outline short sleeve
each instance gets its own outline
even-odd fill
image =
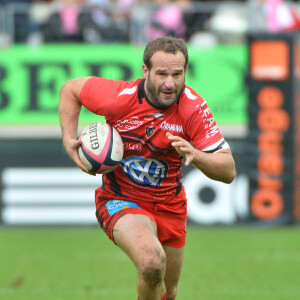
[[[200,150],[202,150],[206,148],[223,139],[218,127],[209,108],[207,104],[203,99],[203,103],[200,105],[200,108],[193,112],[189,119],[188,123],[188,127],[189,137],[194,147]]]
[[[92,77],[85,83],[81,91],[80,96],[80,100],[83,106],[85,106],[87,109],[96,114],[106,116],[111,113],[115,106],[114,105],[119,93],[125,85],[125,81],[119,81],[113,80],[97,77]]]

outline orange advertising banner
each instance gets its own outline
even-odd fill
[[[296,41],[296,36],[289,34],[257,34],[249,36],[249,82],[248,80],[250,98],[248,110],[249,114],[249,136],[251,153],[249,157],[250,171],[250,187],[249,204],[253,219],[268,222],[284,224],[294,222],[299,205],[296,210],[295,197],[297,176],[294,168],[296,160],[297,151],[294,145],[296,139],[295,128],[295,98],[297,87],[294,66],[294,49]]]

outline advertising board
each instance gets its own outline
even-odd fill
[[[295,71],[295,47],[297,43],[295,35],[257,35],[249,36],[249,92],[250,96],[249,107],[249,136],[251,152],[249,158],[250,166],[250,210],[254,219],[261,220],[268,222],[289,223],[294,221],[295,213],[298,209],[296,188],[299,175],[295,168],[299,163],[299,148],[296,125],[296,121],[299,117],[299,108],[297,108],[297,79]]]
[[[24,45],[15,45],[10,48],[0,50],[0,125],[10,126],[23,125],[58,125],[58,119],[57,112],[60,88],[65,81],[73,78],[85,76],[96,76],[124,80],[134,80],[142,76],[142,63],[143,48],[135,46],[118,44],[114,45],[75,45],[43,45],[37,48]],[[191,86],[208,102],[216,120],[219,125],[240,125],[245,126],[247,122],[247,92],[244,84],[244,80],[247,64],[246,46],[242,45],[231,45],[204,49],[189,46],[189,69],[186,81]],[[104,119],[84,111],[81,115],[80,122],[86,124]]]

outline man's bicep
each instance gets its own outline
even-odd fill
[[[82,89],[85,84],[91,77],[79,77],[81,78],[77,78],[69,80],[62,85],[60,92],[60,96],[61,98],[68,97],[72,96],[73,97],[79,101],[80,101],[80,97]]]
[[[77,78],[70,80],[70,85],[71,83],[72,90],[74,94],[78,100],[81,100],[81,93],[83,89],[84,86],[89,79],[93,77],[79,77],[81,78]]]

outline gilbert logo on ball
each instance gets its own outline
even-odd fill
[[[122,139],[117,131],[112,125],[102,122],[100,122],[91,124],[83,129],[80,138],[82,143],[78,150],[79,154],[81,160],[91,172],[100,174],[112,171],[119,165],[123,157],[123,153],[124,151]]]

